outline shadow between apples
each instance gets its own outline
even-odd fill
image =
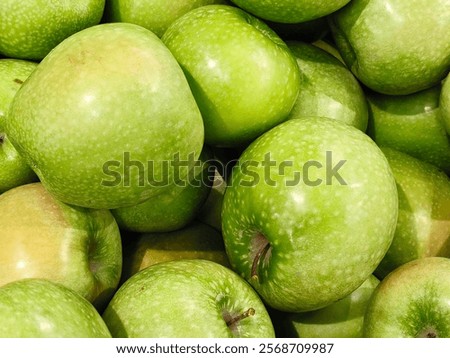
[[[403,189],[397,183],[397,188],[399,207],[399,220],[403,220],[397,223],[396,234],[395,232],[394,238],[386,254],[382,260],[379,266],[375,269],[374,274],[377,278],[381,280],[397,267],[388,263],[393,261],[388,259],[392,251],[395,256],[399,251],[403,251],[405,250],[403,238],[398,244],[402,247],[397,247],[397,239],[399,225],[402,225],[402,231],[404,232],[406,228],[412,238],[416,238],[417,236],[416,222],[415,222],[411,205]],[[410,240],[407,248],[409,252],[409,257],[412,259],[416,258],[416,254],[419,248],[416,240]],[[387,260],[387,264],[385,260]]]

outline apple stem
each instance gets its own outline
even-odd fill
[[[0,133],[0,145],[3,144],[5,136],[3,133]]]
[[[253,261],[251,269],[251,279],[258,281],[259,281],[258,270],[259,265],[262,257],[265,257],[270,247],[270,243],[268,241],[256,254]]]
[[[238,322],[255,314],[255,310],[254,308],[250,308],[238,316],[232,318],[228,321],[227,322],[227,326],[230,327],[237,323]]]

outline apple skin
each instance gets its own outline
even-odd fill
[[[171,184],[171,188],[156,196],[144,202],[134,206],[115,209],[111,211],[121,229],[123,230],[146,233],[155,232],[167,232],[181,229],[194,220],[208,196],[211,190],[212,183],[209,177],[209,171],[211,167],[212,153],[209,148],[205,147],[202,152],[198,161],[192,164],[188,177],[180,182]]]
[[[450,174],[450,141],[445,129],[439,104],[441,86],[436,86],[429,89],[405,96],[392,96],[373,93],[368,93],[367,98],[369,106],[369,124],[368,133],[379,146],[388,147],[395,149],[432,164]]]
[[[363,328],[365,312],[369,301],[375,289],[378,285],[379,281],[375,276],[371,275],[361,286],[344,298],[321,309],[314,311],[302,313],[279,313],[283,316],[278,323],[282,325],[283,337],[288,338],[359,338],[363,337]]]
[[[0,194],[14,187],[35,181],[37,179],[36,175],[18,153],[5,134],[4,129],[6,120],[6,115],[16,93],[22,84],[36,68],[37,64],[33,62],[13,59],[0,59],[0,165],[1,169],[0,174]]]
[[[123,265],[121,281],[125,281],[133,275],[149,266],[162,262],[184,259],[203,259],[213,261],[227,267],[230,266],[221,235],[217,230],[205,224],[198,222],[193,223],[182,229],[176,231],[164,233],[153,233],[132,235],[122,234],[123,250]]]
[[[98,308],[104,307],[113,294],[119,282],[122,265],[122,253],[120,233],[117,225],[109,210],[95,210],[69,206],[54,199],[44,188],[41,183],[32,183],[9,190],[0,196],[0,226],[2,234],[0,238],[0,286],[9,282],[25,278],[45,278],[62,284],[74,290],[94,304]]]
[[[9,57],[20,59],[41,60],[57,45],[67,37],[85,28],[98,24],[102,18],[105,0],[50,1],[30,0],[19,2],[15,0],[2,0],[0,4],[0,52]]]
[[[428,88],[439,83],[445,76],[450,66],[450,42],[448,38],[450,31],[450,10],[447,0],[412,0],[408,1],[398,0],[353,0],[346,6],[330,16],[330,27],[337,46],[346,63],[359,80],[374,91],[386,94],[397,95],[406,95]]]
[[[288,118],[290,119],[311,116],[326,117],[342,121],[359,129],[364,132],[366,130],[368,122],[368,110],[366,98],[358,82],[350,71],[338,60],[330,54],[319,48],[310,44],[299,42],[288,42],[288,46],[296,59],[301,73],[300,80],[300,86],[301,90],[294,106]]]
[[[105,10],[107,22],[125,22],[137,24],[150,30],[155,33],[158,37],[162,37],[164,33],[167,29],[177,18],[194,9],[202,6],[214,4],[227,4],[227,0],[174,0],[170,1],[164,0],[106,0]]]
[[[232,180],[225,193],[222,212],[222,232],[228,256],[233,269],[249,281],[268,306],[278,310],[290,312],[310,311],[324,307],[344,297],[359,287],[376,268],[391,244],[396,226],[398,205],[395,181],[388,163],[382,152],[368,136],[352,127],[331,119],[311,118],[291,119],[269,131],[255,141],[245,150],[233,172]],[[341,182],[336,178],[328,180],[325,167],[340,166]],[[306,178],[301,173],[313,160],[316,166]],[[275,165],[267,166],[267,152]],[[316,168],[322,164],[322,171]]]
[[[440,107],[444,124],[446,128],[447,133],[450,137],[450,79],[449,81],[450,75],[448,75],[444,81],[442,86],[440,98]]]
[[[234,272],[224,266],[210,261],[197,259],[195,260],[179,260],[160,263],[149,267],[137,273],[124,283],[117,292],[104,312],[103,317],[113,337],[146,338],[144,337],[160,338],[275,338],[272,323],[265,307],[256,293],[245,281]],[[232,325],[230,320],[247,312],[252,308],[254,314],[240,320]]]
[[[77,293],[62,285],[43,279],[23,279],[0,287],[0,338],[111,338],[110,332],[100,315],[90,303]]]
[[[34,170],[46,188],[61,201],[78,206],[99,209],[110,209],[138,204],[162,192],[167,185],[152,184],[152,179],[164,184],[173,182],[174,168],[169,164],[177,154],[181,160],[186,160],[193,154],[195,160],[199,157],[203,143],[203,125],[201,116],[183,72],[170,52],[156,35],[138,25],[121,23],[97,25],[81,31],[62,42],[44,59],[15,96],[9,116],[6,131],[12,143]]]
[[[234,3],[245,10],[259,17],[264,19],[282,23],[299,23],[315,19],[332,13],[347,4],[351,0],[323,0],[319,1],[303,0],[230,0]]]
[[[401,266],[388,275],[380,284],[375,291],[369,303],[366,313],[364,327],[364,336],[370,338],[374,337],[385,338],[414,338],[418,337],[439,338],[450,338],[450,259],[439,257],[429,257],[412,261]]]
[[[330,54],[337,59],[345,66],[346,66],[345,62],[331,39],[321,39],[311,43],[312,45],[317,47],[325,51]]]
[[[22,157],[20,156],[15,148],[6,136],[0,133],[0,165],[1,169],[0,174],[0,194],[18,186],[33,182],[37,180],[37,176],[31,169]]]
[[[383,152],[388,160],[396,180],[399,197],[399,214],[394,239],[387,253],[375,271],[376,276],[383,279],[387,274],[403,264],[416,259],[432,256],[450,257],[450,179],[441,171],[430,164],[421,161],[406,154],[387,148],[382,148]]]
[[[183,68],[204,119],[205,127],[205,142],[213,146],[236,147],[246,144],[277,124],[285,120],[293,106],[299,91],[299,71],[295,60],[284,42],[265,23],[237,8],[224,5],[208,5],[193,10],[176,20],[167,30],[162,39]]]
[[[5,127],[6,117],[14,97],[23,83],[37,67],[37,63],[29,61],[14,59],[0,59],[0,132]]]

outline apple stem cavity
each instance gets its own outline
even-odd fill
[[[96,256],[97,254],[97,246],[96,242],[92,239],[90,239],[88,245],[89,245],[88,252],[89,268],[91,272],[95,275],[99,269],[99,263]]]
[[[254,237],[252,241],[252,247],[255,248],[256,253],[255,254],[252,262],[251,273],[251,279],[259,282],[260,278],[258,272],[260,267],[263,262],[267,261],[270,257],[271,246],[269,242],[264,235],[258,232]]]
[[[416,338],[438,338],[438,335],[435,329],[430,327],[428,328],[427,328],[417,334]]]
[[[227,321],[226,319],[226,323],[229,328],[231,328],[239,322],[244,319],[255,315],[255,310],[254,308],[250,308],[246,310],[246,311],[239,315],[228,319]]]

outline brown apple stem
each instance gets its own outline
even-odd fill
[[[14,82],[21,85],[22,84],[25,82],[17,78],[13,80],[15,81]]]
[[[228,321],[226,322],[228,327],[230,327],[237,323],[238,322],[246,318],[254,315],[255,314],[255,310],[254,308],[250,308],[241,314],[232,318]]]
[[[258,281],[259,281],[258,270],[258,269],[261,259],[265,257],[270,247],[270,243],[268,241],[256,254],[252,263],[251,272],[251,279]]]

